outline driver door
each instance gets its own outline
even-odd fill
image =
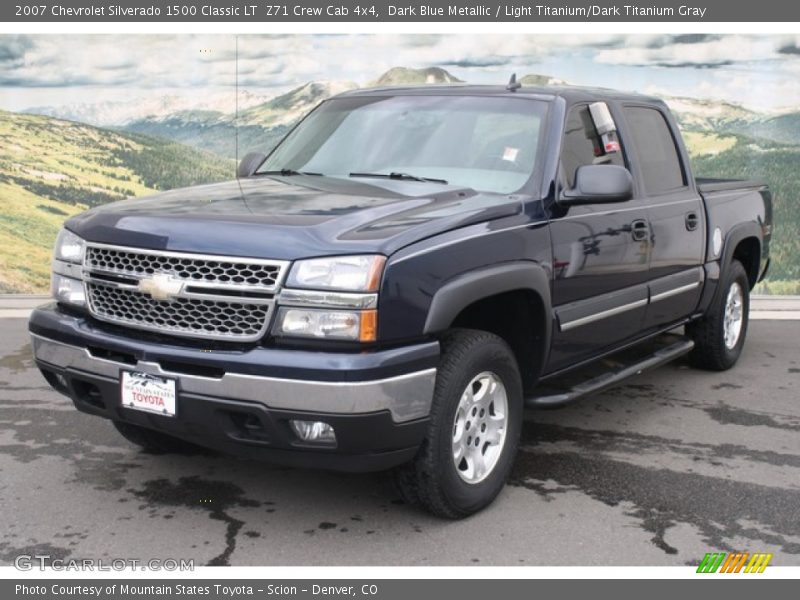
[[[554,204],[550,222],[553,257],[553,302],[556,321],[547,372],[552,372],[602,353],[636,336],[643,327],[648,295],[647,288],[651,241],[646,203],[634,184],[634,197],[628,201],[563,207]],[[628,167],[625,155],[625,138],[620,134],[620,150],[605,154],[602,141],[595,128],[587,104],[577,104],[568,112],[562,144],[560,170],[561,189],[565,190],[574,187],[576,170],[581,166],[595,164],[612,164]]]

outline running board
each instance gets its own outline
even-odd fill
[[[603,372],[587,379],[585,372],[583,379],[571,385],[565,380],[566,385],[555,387],[548,381],[541,389],[537,389],[538,394],[525,399],[525,405],[529,408],[553,408],[567,404],[585,396],[603,391],[645,371],[658,367],[690,352],[694,347],[694,342],[690,339],[672,334],[668,334],[664,336],[668,345],[661,346],[643,359],[639,356],[634,363],[618,359],[606,360],[591,366],[596,370],[598,366],[607,365]],[[575,379],[576,375],[572,374],[563,377]]]

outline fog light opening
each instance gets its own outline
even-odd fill
[[[50,386],[58,392],[65,395],[69,395],[69,385],[65,376],[60,373],[48,370],[41,369],[41,372]]]
[[[289,420],[290,426],[293,432],[301,441],[310,443],[331,444],[336,444],[336,439],[335,432],[333,427],[325,422],[300,420]]]

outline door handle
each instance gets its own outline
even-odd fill
[[[632,222],[631,227],[631,232],[632,238],[636,241],[643,241],[647,239],[649,234],[649,227],[647,221],[640,219]]]
[[[685,217],[685,226],[688,231],[693,231],[697,229],[699,225],[699,217],[697,213],[693,212],[688,212]]]

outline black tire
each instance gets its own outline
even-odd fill
[[[114,428],[128,441],[151,453],[158,454],[185,454],[189,455],[206,453],[205,449],[191,443],[160,432],[129,423],[118,421],[113,421]]]
[[[515,459],[522,424],[523,402],[522,384],[516,359],[508,344],[499,337],[487,332],[463,329],[450,331],[441,341],[443,351],[438,370],[427,435],[415,459],[393,471],[394,481],[404,501],[421,506],[437,516],[453,519],[464,518],[479,511],[491,503],[503,488]],[[471,381],[482,372],[492,373],[506,387],[506,411],[505,436],[494,466],[482,480],[472,483],[465,482],[458,472],[453,456],[454,422],[461,398]]]
[[[733,260],[723,273],[719,291],[704,317],[687,326],[687,333],[696,344],[689,356],[689,362],[695,367],[709,370],[722,371],[729,369],[736,363],[743,349],[749,320],[749,280],[745,269],[738,260]],[[738,341],[730,349],[725,343],[725,324],[726,306],[730,289],[737,284],[742,291],[742,323]]]

